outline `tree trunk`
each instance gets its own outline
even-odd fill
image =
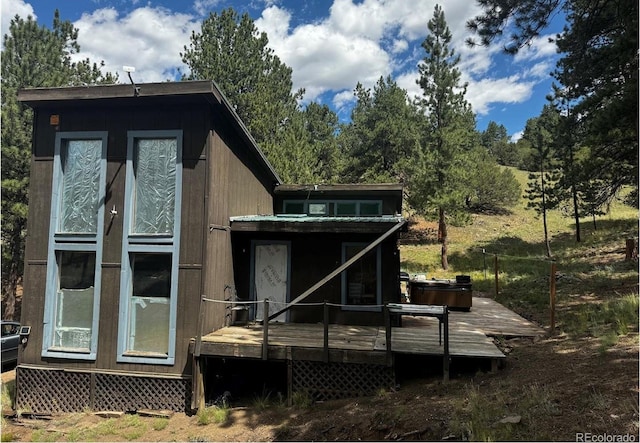
[[[445,217],[445,211],[443,208],[439,208],[438,238],[441,244],[441,262],[443,270],[448,270],[448,266],[447,249],[448,246],[447,241],[447,229]]]
[[[574,216],[576,227],[576,242],[580,243],[581,241],[581,233],[580,226],[579,213],[577,193],[575,186],[575,185],[572,184],[571,188],[573,199],[574,212]]]
[[[15,310],[16,295],[19,278],[15,264],[12,263],[10,266],[9,276],[6,287],[3,290],[3,302],[4,306],[3,319],[6,320],[14,320]]]
[[[544,238],[546,250],[547,257],[551,258],[552,254],[551,252],[549,239],[548,234],[547,217],[546,198],[546,194],[544,174],[544,169],[541,163],[541,179],[542,201],[542,214],[543,218]]]

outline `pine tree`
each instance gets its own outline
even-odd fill
[[[2,54],[2,112],[1,144],[2,154],[2,276],[3,318],[10,319],[14,318],[16,290],[21,281],[24,263],[24,239],[26,228],[33,111],[17,101],[18,89],[30,87],[50,87],[115,82],[117,77],[109,73],[103,74],[100,66],[85,59],[78,62],[71,62],[71,55],[81,51],[77,41],[78,32],[69,21],[62,21],[56,9],[52,28],[42,27],[30,16],[25,20],[17,16],[10,22],[8,33],[4,35]]]
[[[561,199],[557,194],[557,183],[560,177],[557,165],[553,163],[554,157],[552,148],[555,141],[554,137],[558,123],[559,114],[553,106],[546,104],[540,116],[528,120],[524,132],[523,138],[529,141],[534,151],[534,160],[538,167],[536,173],[530,173],[528,186],[526,193],[529,200],[527,207],[535,210],[543,219],[544,242],[547,258],[552,256],[548,232],[547,211],[555,207]]]
[[[406,164],[416,152],[420,143],[420,131],[421,117],[415,105],[409,102],[407,93],[390,77],[380,77],[373,90],[365,89],[359,82],[354,91],[357,101],[352,111],[350,124],[344,127],[340,135],[341,144],[349,160],[345,173],[346,179],[355,182],[372,182],[383,183],[403,181],[405,177]]]
[[[470,158],[468,154],[475,143],[475,118],[468,103],[465,98],[466,84],[461,84],[460,72],[457,66],[459,58],[450,46],[452,38],[441,7],[436,5],[433,18],[428,22],[429,34],[421,45],[427,54],[418,66],[420,77],[417,82],[422,87],[423,96],[419,103],[426,115],[423,149],[413,163],[410,181],[409,202],[414,209],[425,215],[436,209],[438,220],[438,239],[442,245],[441,252],[441,261],[443,269],[448,269],[447,249],[448,245],[447,218],[463,211],[465,207],[465,199],[469,194]]]
[[[221,89],[266,155],[281,175],[295,174],[295,171],[284,170],[285,164],[278,164],[278,160],[287,155],[284,151],[280,153],[282,141],[292,136],[286,134],[287,124],[298,111],[297,99],[301,98],[304,91],[300,90],[292,94],[292,70],[281,61],[268,46],[268,38],[266,32],[259,33],[253,21],[246,12],[241,16],[231,7],[219,13],[211,13],[209,17],[203,21],[200,32],[192,32],[190,45],[181,54],[182,60],[190,68],[190,74],[185,79],[203,79],[215,81]]]

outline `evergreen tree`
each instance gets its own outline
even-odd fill
[[[14,318],[16,290],[21,281],[24,263],[24,241],[26,228],[33,111],[17,101],[17,93],[19,89],[30,87],[50,87],[102,83],[112,83],[118,78],[110,74],[102,74],[98,65],[86,59],[79,62],[71,62],[71,56],[80,50],[77,40],[78,32],[69,21],[62,21],[56,9],[51,30],[40,25],[29,16],[26,20],[17,16],[10,22],[8,33],[4,35],[2,52],[1,107],[2,118],[1,139],[2,161],[1,165],[2,185],[2,276],[3,318],[10,319]]]
[[[305,109],[294,114],[285,124],[280,143],[280,149],[272,151],[272,161],[279,166],[280,175],[284,182],[313,184],[328,183],[334,183],[339,180],[342,166],[342,161],[338,151],[335,133],[338,127],[338,116],[326,106],[313,102],[307,105]]]
[[[473,161],[473,173],[469,178],[469,194],[466,198],[467,207],[471,210],[477,212],[499,212],[515,205],[522,198],[520,185],[514,174],[510,169],[499,166],[489,153],[478,147],[470,154]]]
[[[219,86],[255,139],[279,173],[285,176],[296,172],[284,170],[285,164],[278,164],[278,159],[284,158],[287,154],[279,151],[283,140],[292,136],[284,133],[289,128],[287,124],[299,110],[297,100],[302,97],[303,91],[292,94],[292,70],[279,60],[272,49],[267,47],[268,38],[265,32],[259,33],[252,19],[245,12],[241,17],[231,7],[219,13],[212,13],[203,22],[200,32],[192,32],[190,45],[181,54],[182,60],[190,68],[190,74],[184,79],[206,79],[215,81]]]
[[[443,269],[448,269],[447,247],[448,243],[447,224],[447,217],[464,211],[466,198],[469,194],[469,179],[471,172],[471,160],[468,154],[476,141],[475,130],[475,118],[468,103],[465,98],[466,84],[461,84],[460,72],[457,66],[459,58],[450,46],[452,38],[441,7],[436,5],[433,18],[428,22],[429,33],[422,45],[427,55],[418,66],[420,77],[417,81],[424,93],[420,103],[426,115],[424,148],[413,163],[409,192],[409,204],[420,213],[427,214],[433,210],[437,211],[438,223],[438,239],[441,243],[441,261]]]
[[[350,124],[344,127],[340,135],[340,144],[348,159],[345,172],[345,180],[355,182],[400,182],[405,180],[407,163],[417,150],[420,142],[420,126],[422,118],[417,109],[409,100],[406,91],[398,86],[391,77],[380,77],[373,90],[365,89],[359,82],[354,91],[357,101],[352,111]]]
[[[550,105],[545,106],[540,116],[527,121],[523,137],[530,142],[534,152],[534,160],[538,167],[536,172],[529,175],[529,181],[526,193],[529,200],[528,207],[534,209],[543,219],[544,240],[547,258],[552,256],[548,232],[547,211],[557,206],[560,199],[555,192],[559,176],[557,165],[553,161],[554,157],[552,147],[555,141],[554,137],[557,128],[559,115],[556,109]]]
[[[638,142],[639,138],[638,87],[639,82],[638,33],[639,4],[637,0],[477,0],[484,12],[469,22],[468,27],[475,31],[480,38],[479,43],[470,39],[469,44],[488,45],[506,33],[510,32],[510,41],[504,46],[507,53],[515,53],[541,33],[558,11],[566,14],[567,24],[556,40],[561,57],[553,75],[562,85],[560,98],[569,102],[575,114],[579,116],[580,138],[575,142],[589,147],[592,158],[583,166],[590,167],[589,175],[600,183],[601,199],[611,199],[623,186],[630,186],[632,190],[628,203],[634,206],[638,206]]]

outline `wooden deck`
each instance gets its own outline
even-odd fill
[[[285,360],[337,361],[342,362],[388,364],[388,358],[385,327],[372,326],[328,325],[328,350],[324,346],[324,330],[322,324],[286,323],[269,323],[268,328],[267,355],[264,354],[264,331],[262,325],[233,326],[222,328],[202,337],[199,354],[209,356]],[[449,315],[449,345],[451,357],[471,357],[495,359],[504,358],[504,354],[495,346],[490,336],[534,336],[544,334],[543,330],[491,299],[474,297],[472,310],[468,312],[452,311]],[[438,338],[438,320],[434,318],[404,316],[403,327],[392,327],[391,353],[443,356],[444,349]]]

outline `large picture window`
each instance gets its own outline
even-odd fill
[[[100,285],[105,189],[107,134],[103,132],[61,132],[56,135],[52,189],[51,220],[49,238],[49,248],[42,356],[76,359],[95,359],[97,350],[98,319],[100,295]]]
[[[118,362],[159,364],[173,364],[175,360],[175,342],[178,270],[182,163],[182,131],[131,131],[128,135],[127,168],[122,265],[118,352]]]

